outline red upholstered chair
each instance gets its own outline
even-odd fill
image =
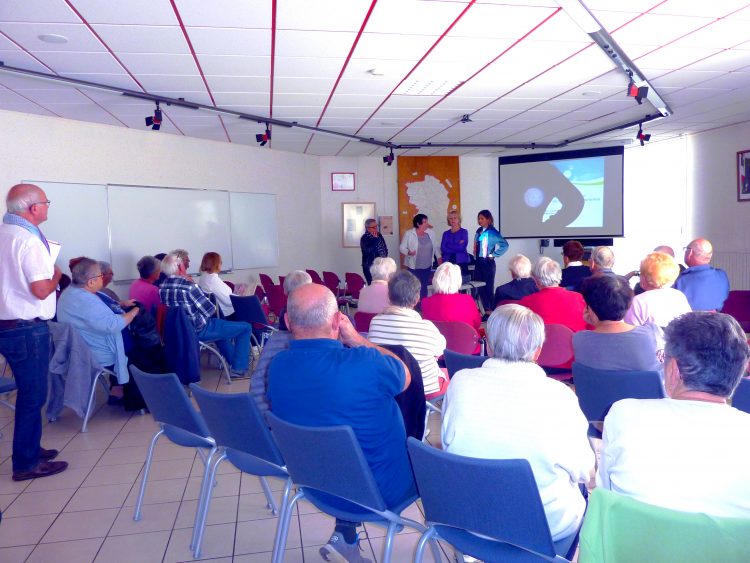
[[[481,337],[476,329],[467,323],[454,321],[432,321],[439,331],[446,339],[446,349],[463,354],[473,354],[477,353],[480,346]]]
[[[313,283],[315,283],[321,285],[325,285],[325,284],[320,276],[316,271],[311,269],[306,269],[308,270],[304,270],[311,276]]]
[[[164,329],[166,317],[168,309],[167,305],[163,303],[159,303],[157,306],[155,322],[156,324],[156,329],[161,338],[162,344],[164,341]]]
[[[355,327],[358,332],[369,332],[370,324],[372,320],[376,315],[375,313],[356,312],[354,316],[354,321]]]
[[[278,285],[273,285],[265,292],[268,300],[268,305],[271,311],[278,317],[281,315],[282,311],[286,308],[287,302],[287,297],[283,291],[283,287]]]
[[[359,299],[359,295],[362,288],[365,287],[366,283],[363,277],[356,273],[348,272],[345,274],[346,294],[350,296],[352,303],[356,305],[356,301]]]
[[[286,276],[281,276],[280,274],[279,279],[279,285],[283,287]]]
[[[274,285],[271,277],[266,274],[260,273],[259,276],[260,281],[262,286],[265,293],[268,293],[268,288]]]
[[[337,297],[341,294],[340,280],[336,273],[328,271],[323,271],[323,281],[324,285],[330,289]]]
[[[563,381],[573,379],[571,368],[574,355],[572,340],[574,334],[572,330],[564,325],[556,324],[545,324],[545,341],[540,355],[537,361],[538,365],[544,368],[558,368],[554,371],[563,370],[562,373],[547,374],[556,380]]]
[[[745,332],[750,332],[750,291],[746,290],[732,290],[724,304],[722,312],[735,318]]]
[[[224,280],[224,282],[230,289],[233,293],[235,290],[235,285],[233,282]]]

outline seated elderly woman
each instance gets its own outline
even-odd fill
[[[734,318],[720,313],[696,312],[679,316],[667,326],[664,370],[667,398],[645,400],[627,399],[616,402],[605,418],[601,459],[597,476],[599,486],[653,505],[684,512],[702,513],[717,517],[747,518],[750,513],[750,449],[750,415],[726,404],[745,374],[750,353],[744,332]]]
[[[433,321],[454,321],[466,323],[474,327],[478,332],[481,328],[481,317],[474,299],[468,294],[457,293],[462,284],[462,274],[459,266],[449,262],[444,262],[437,269],[433,277],[432,285],[435,293],[431,296],[423,299],[421,304],[422,318]],[[478,344],[475,354],[479,352],[480,348]]]
[[[113,370],[120,385],[128,382],[129,376],[121,331],[137,316],[139,308],[135,307],[123,314],[115,314],[97,295],[102,285],[102,273],[99,263],[89,258],[82,258],[72,267],[72,285],[61,294],[57,309],[57,317],[59,322],[69,323],[75,327],[90,348],[96,361],[103,367],[107,367]],[[113,390],[113,395],[121,396],[120,390]]]
[[[161,261],[153,256],[144,256],[137,262],[137,268],[139,272],[140,278],[134,281],[129,290],[129,298],[140,302],[148,312],[155,316],[157,308],[160,302],[158,288],[154,282],[159,279],[161,272]]]
[[[529,308],[540,316],[546,324],[562,324],[575,332],[586,329],[586,322],[583,317],[585,302],[580,294],[560,287],[562,273],[559,263],[548,257],[541,257],[535,265],[533,271],[533,277],[540,290],[521,299],[519,304]]]
[[[391,303],[382,313],[374,317],[370,325],[368,337],[373,343],[381,345],[402,345],[412,354],[417,361],[421,370],[425,395],[428,399],[442,394],[448,386],[447,373],[438,366],[437,358],[442,355],[446,346],[446,340],[431,321],[423,320],[414,308],[419,301],[421,285],[419,279],[408,271],[404,270],[394,274],[388,282],[389,299]]]
[[[397,266],[394,260],[389,257],[379,257],[374,259],[370,269],[372,280],[371,284],[364,287],[360,290],[359,298],[357,304],[357,312],[370,313],[379,314],[390,304],[388,297],[388,281],[392,275],[396,272]]]
[[[531,277],[531,262],[525,255],[519,254],[509,261],[508,267],[512,277],[511,281],[498,287],[495,291],[494,300],[496,308],[501,301],[512,300],[519,300],[524,297],[538,291],[537,285]]]
[[[442,430],[443,450],[459,455],[487,459],[525,459],[529,461],[537,484],[553,540],[558,541],[575,534],[584,515],[586,504],[579,484],[587,482],[594,468],[595,457],[587,438],[588,423],[580,409],[575,394],[564,384],[548,377],[535,362],[541,352],[546,332],[542,319],[528,308],[515,304],[506,304],[495,309],[487,322],[488,352],[491,357],[479,368],[461,370],[453,376],[444,403]]]
[[[675,318],[692,310],[684,293],[671,287],[679,274],[679,267],[673,258],[666,253],[654,252],[647,255],[640,264],[640,284],[644,292],[635,296],[629,309],[624,318],[625,322],[634,325],[653,324],[660,328],[657,344],[658,348],[663,348],[663,338],[660,332]]]
[[[313,283],[310,275],[305,271],[299,270],[295,270],[290,272],[284,277],[283,288],[284,295],[289,296],[293,290],[302,285]],[[288,330],[286,323],[286,305],[284,305],[279,314],[279,330],[284,331]]]
[[[214,296],[223,316],[227,318],[234,314],[234,308],[232,305],[230,297],[232,290],[219,276],[222,264],[222,258],[217,252],[208,252],[203,255],[200,267],[200,275],[197,282],[199,287],[205,292]]]
[[[620,276],[596,275],[585,279],[581,285],[581,292],[586,304],[584,318],[595,329],[576,333],[573,337],[573,343],[576,361],[596,369],[611,370],[661,371],[661,363],[657,356],[657,344],[658,328],[651,324],[636,326],[624,322],[623,317],[628,310],[633,298],[633,292],[626,280]]]

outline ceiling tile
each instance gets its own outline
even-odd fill
[[[244,0],[240,2],[233,0],[211,0],[210,5],[203,0],[175,0],[185,26],[199,26],[225,28],[270,28],[271,22],[271,9],[272,3],[267,0]]]
[[[191,27],[188,31],[190,39],[195,51],[199,55],[230,55],[253,56],[267,56],[271,53],[269,49],[271,34],[269,29],[240,29],[197,27]]]
[[[176,26],[151,26],[139,25],[126,26],[97,24],[92,26],[109,48],[116,52],[184,54],[189,53],[188,47],[181,29]]]
[[[81,24],[33,23],[2,23],[2,32],[7,35],[26,50],[33,52],[53,51],[94,52],[101,52],[106,50],[85,25]],[[41,40],[39,36],[45,34],[61,35],[67,38],[67,43],[48,43]]]
[[[13,1],[0,2],[0,22],[35,22],[80,23],[80,19],[74,13],[63,0],[17,0]]]
[[[90,24],[142,25],[177,25],[177,20],[169,2],[162,0],[130,0],[118,2],[115,10],[108,2],[97,0],[71,0],[71,2],[84,19]]]

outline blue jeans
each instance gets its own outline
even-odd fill
[[[238,373],[245,373],[249,367],[250,336],[252,329],[250,323],[229,321],[223,319],[211,318],[206,326],[198,335],[199,340],[206,342],[211,342],[215,341],[222,355],[230,363],[232,371]]]
[[[7,329],[0,329],[0,352],[6,359],[12,370],[17,386],[14,435],[13,439],[12,468],[14,472],[27,471],[35,468],[39,462],[39,453],[42,430],[41,410],[47,399],[49,362],[50,356],[50,333],[46,322],[28,321],[19,321],[18,327]]]

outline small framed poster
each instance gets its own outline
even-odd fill
[[[371,202],[359,202],[355,203],[342,203],[342,246],[346,248],[349,247],[358,248],[362,236],[365,232],[365,221],[370,218],[375,218],[376,208],[375,203]]]
[[[331,174],[331,187],[332,191],[355,191],[355,174],[350,172],[335,172]]]
[[[738,201],[750,201],[750,149],[737,152],[736,167],[737,165],[737,197]]]

